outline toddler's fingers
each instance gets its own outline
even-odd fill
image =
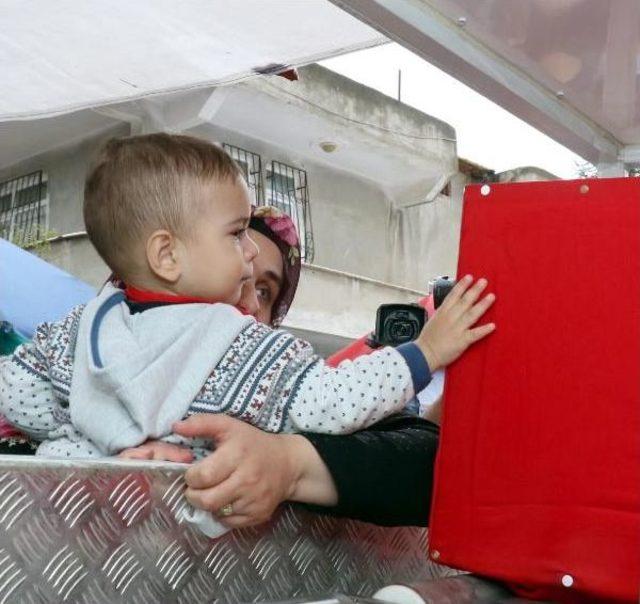
[[[470,275],[466,275],[460,279],[445,298],[440,308],[447,308],[456,304],[471,285],[473,282],[473,277]]]
[[[152,460],[167,461],[179,463],[189,463],[193,461],[194,457],[192,451],[185,447],[163,442],[159,442],[152,448],[151,455]]]
[[[495,300],[495,294],[489,293],[466,312],[464,316],[465,327],[469,327],[475,324],[493,304]]]
[[[464,306],[469,307],[473,306],[480,296],[488,284],[487,280],[483,278],[479,278],[472,287],[468,288],[462,296],[461,301]]]
[[[469,330],[468,333],[468,339],[470,343],[474,343],[479,341],[494,331],[496,327],[495,323],[488,323]]]
[[[152,460],[153,452],[143,446],[136,448],[132,448],[126,449],[120,452],[117,457],[121,459],[140,460]]]

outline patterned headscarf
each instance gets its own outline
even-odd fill
[[[293,301],[297,289],[301,268],[300,242],[295,225],[289,216],[277,208],[270,206],[259,206],[253,208],[252,216],[249,227],[256,230],[276,244],[281,253],[283,261],[283,282],[281,290],[273,306],[271,324],[275,327],[279,326],[286,315]]]

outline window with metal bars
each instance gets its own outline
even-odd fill
[[[236,162],[242,170],[246,179],[248,186],[254,197],[253,202],[257,205],[264,205],[264,193],[262,175],[262,167],[260,155],[254,153],[239,147],[223,143],[223,148]]]
[[[301,243],[301,258],[307,262],[313,262],[314,247],[309,198],[307,175],[306,171],[278,161],[272,161],[266,176],[269,184],[267,203],[280,209],[291,217],[297,228]]]
[[[0,236],[19,245],[23,245],[37,241],[43,236],[47,229],[48,223],[48,184],[47,175],[40,171],[29,174],[0,183]]]

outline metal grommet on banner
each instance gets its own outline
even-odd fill
[[[437,550],[433,550],[431,553],[431,558],[434,560],[438,560],[440,557],[440,552]]]
[[[566,575],[563,575],[561,581],[563,586],[568,588],[573,586],[574,580],[572,576],[568,574],[564,574]]]
[[[480,192],[482,196],[488,196],[491,191],[491,187],[489,185],[485,184],[486,185],[482,185],[480,189]]]
[[[582,184],[579,189],[581,194],[585,194],[589,192],[589,186],[586,184]]]

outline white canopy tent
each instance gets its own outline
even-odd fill
[[[284,66],[296,66],[381,43],[390,37],[432,62],[609,173],[622,173],[625,163],[640,162],[640,115],[637,90],[640,59],[640,3],[636,0],[354,0],[139,0],[58,0],[4,0],[0,5],[0,122],[39,119],[171,92],[227,84]]]
[[[301,65],[385,42],[383,36],[325,0],[56,0],[1,0],[0,5],[0,122],[42,118],[170,92],[227,84],[284,67]]]

